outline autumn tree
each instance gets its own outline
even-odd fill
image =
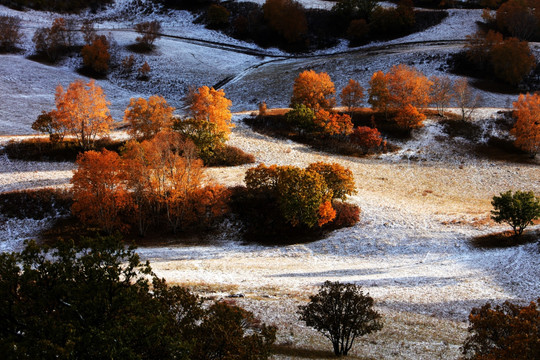
[[[106,99],[102,89],[92,80],[86,84],[80,79],[70,84],[66,90],[60,85],[57,87],[55,97],[56,109],[52,111],[53,117],[59,122],[62,127],[66,128],[68,133],[76,137],[79,145],[86,149],[92,146],[97,138],[109,133],[113,120],[109,113],[108,107],[109,103]]]
[[[224,6],[216,4],[211,4],[208,8],[206,12],[208,24],[211,28],[219,28],[224,26],[229,23],[230,13]]]
[[[503,42],[495,44],[491,49],[490,54],[490,58],[495,76],[504,81],[512,85],[516,85],[521,82],[523,78],[531,72],[536,65],[536,60],[529,47],[529,44],[525,41],[521,41],[516,38],[507,38]]]
[[[520,41],[515,38],[510,38],[504,39],[501,34],[490,29],[487,33],[480,31],[473,35],[468,37],[468,41],[466,47],[466,56],[468,61],[481,71],[492,73],[499,79],[512,85],[517,85],[525,76],[529,74],[536,64],[535,59],[526,41]]]
[[[326,281],[321,285],[317,294],[310,296],[309,304],[299,306],[298,313],[307,326],[313,327],[320,332],[332,342],[335,356],[346,356],[352,347],[356,338],[382,329],[383,325],[380,320],[381,316],[377,311],[373,309],[374,301],[369,295],[364,293],[360,286],[350,283],[343,283]]]
[[[329,75],[323,72],[317,73],[313,70],[306,70],[298,75],[293,84],[293,94],[291,98],[291,107],[298,105],[304,105],[316,111],[320,108],[327,110],[335,106],[335,90],[334,85]]]
[[[496,12],[496,24],[498,29],[503,32],[508,33],[512,36],[524,40],[532,40],[538,37],[540,29],[540,11],[539,7],[540,3],[536,0],[510,0],[503,3]]]
[[[397,110],[396,123],[401,127],[406,129],[421,127],[425,116],[416,110],[424,107],[431,101],[429,97],[432,85],[428,78],[415,68],[401,64],[392,67],[388,73],[388,90],[390,94],[390,104]]]
[[[462,79],[456,80],[453,86],[454,102],[455,100],[456,105],[460,111],[462,121],[470,120],[474,112],[480,105],[482,101],[482,98],[480,94],[475,95],[467,79],[463,78]]]
[[[347,196],[352,195],[356,193],[356,188],[353,175],[350,169],[346,168],[339,164],[335,163],[316,162],[309,165],[305,170],[310,170],[322,175],[327,185],[332,191],[332,199],[338,199],[345,200]]]
[[[521,94],[518,99],[518,101],[513,103],[513,116],[515,117],[516,121],[511,131],[515,138],[515,145],[523,150],[528,152],[533,158],[540,150],[540,94],[527,94],[525,95]]]
[[[327,111],[323,109],[319,109],[315,115],[313,122],[318,131],[324,135],[332,136],[341,135],[348,135],[352,133],[353,125],[350,116],[345,114],[339,114],[335,112],[331,111]]]
[[[151,69],[148,63],[145,61],[143,65],[138,69],[138,78],[144,80],[148,80],[149,72],[150,74]]]
[[[54,118],[54,113],[42,111],[42,112],[32,124],[31,127],[32,129],[41,133],[48,134],[51,142],[55,143],[63,140],[66,130],[59,121]]]
[[[161,23],[156,20],[151,21],[147,21],[139,23],[135,25],[135,31],[141,35],[136,38],[137,42],[146,49],[151,50],[154,43],[157,38],[161,36],[160,34],[161,28]]]
[[[406,129],[411,129],[423,126],[423,122],[425,117],[418,109],[426,106],[429,102],[432,83],[429,79],[415,68],[401,64],[393,66],[387,74],[380,72],[374,73],[370,82],[370,103],[374,108],[387,114],[389,110],[395,113],[394,119],[399,127]]]
[[[0,15],[0,52],[8,52],[14,50],[20,42],[22,40],[23,34],[21,30],[21,19],[15,16],[4,15]]]
[[[111,57],[109,51],[109,43],[107,39],[104,35],[96,35],[91,42],[86,44],[81,50],[81,54],[83,59],[83,63],[85,67],[89,68],[96,73],[100,74],[104,74],[108,71],[109,67],[109,61]]]
[[[310,133],[314,131],[315,127],[315,121],[314,123],[315,115],[315,111],[303,104],[296,104],[286,115],[286,121],[301,132],[304,133]]]
[[[55,62],[61,54],[63,52],[70,46],[70,38],[68,34],[68,24],[65,19],[60,17],[60,18],[55,18],[50,28],[40,28],[36,30],[32,39],[34,43],[36,52],[43,55],[47,56],[48,59]]]
[[[540,219],[540,198],[536,197],[532,191],[527,192],[517,191],[514,194],[510,189],[509,191],[502,193],[498,196],[494,196],[492,202],[494,209],[491,211],[492,219],[498,223],[506,223],[511,226],[516,237],[521,236],[526,227],[533,224],[533,220]]]
[[[100,152],[88,151],[79,155],[76,162],[77,167],[71,180],[74,203],[72,209],[73,214],[80,218],[83,223],[94,225],[111,233],[115,230],[125,229],[126,224],[122,221],[121,212],[128,206],[129,198],[122,169],[122,160],[117,153],[104,149]]]
[[[87,44],[91,44],[94,39],[97,35],[96,31],[94,27],[94,23],[93,21],[89,19],[85,19],[82,23],[80,30],[81,31],[83,35],[83,39],[86,45]]]
[[[294,0],[266,0],[262,7],[264,18],[271,28],[284,38],[289,43],[295,43],[300,41],[304,37],[308,30],[307,23],[303,6],[298,2]]]
[[[437,109],[439,116],[444,116],[444,112],[451,102],[454,96],[452,89],[453,87],[453,83],[451,79],[447,76],[431,76],[430,80],[433,84],[430,99],[431,97],[431,103],[435,105]]]
[[[368,20],[375,9],[379,6],[377,0],[338,0],[332,8],[332,12],[344,19],[361,19]]]
[[[232,117],[230,109],[232,102],[225,97],[225,93],[223,89],[216,90],[207,86],[204,86],[192,92],[188,97],[187,105],[189,110],[190,116],[195,120],[215,124],[214,132],[221,135],[226,140],[231,131],[234,126],[231,121]]]
[[[143,98],[132,98],[124,114],[124,120],[131,126],[128,130],[129,134],[134,138],[138,140],[148,140],[154,136],[163,129],[171,128],[174,108],[168,105],[166,100],[162,97],[157,95],[153,95],[147,100]]]
[[[364,96],[364,88],[356,80],[350,79],[348,83],[342,90],[340,94],[341,104],[346,107],[349,112],[352,112],[353,109],[359,107],[362,103]]]
[[[314,171],[301,169],[294,167],[284,167],[279,173],[279,177],[277,188],[279,205],[281,212],[284,217],[291,225],[296,226],[302,224],[310,228],[316,225],[321,226],[330,221],[335,217],[335,212],[328,211],[328,205],[331,207],[332,191],[326,184],[323,176]]]
[[[306,226],[310,228],[323,225],[333,220],[337,216],[332,204],[332,200],[337,198],[342,199],[355,192],[354,182],[351,172],[337,164],[314,163],[305,169],[289,166],[279,166],[273,165],[268,167],[263,164],[250,169],[246,172],[245,181],[248,190],[261,194],[265,194],[278,204],[281,216],[289,223],[294,226]]]
[[[390,95],[388,87],[388,75],[380,71],[376,71],[372,76],[369,82],[370,87],[368,91],[369,98],[368,102],[373,108],[378,111],[384,112],[386,118],[388,117],[388,113],[390,102]]]
[[[540,312],[538,308],[539,299],[536,303],[532,301],[529,305],[521,306],[507,301],[500,305],[492,306],[489,302],[480,308],[473,308],[469,316],[469,334],[464,343],[462,351],[466,359],[475,360],[489,359],[500,360],[508,359],[523,360],[536,359],[540,353]]]
[[[378,148],[383,144],[383,140],[380,132],[376,128],[372,128],[364,126],[361,126],[354,129],[353,132],[350,136],[351,141],[355,144],[362,148],[366,152]]]

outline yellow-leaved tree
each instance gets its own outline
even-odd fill
[[[172,127],[172,119],[174,108],[168,105],[166,100],[162,97],[157,95],[153,95],[147,100],[143,98],[132,98],[129,105],[125,111],[124,120],[130,124],[128,131],[131,136],[138,140],[147,140],[152,138],[163,129]]]
[[[328,74],[323,72],[317,73],[313,70],[306,70],[298,75],[293,84],[293,94],[291,98],[291,107],[295,107],[297,105],[304,105],[311,109],[316,111],[321,108],[328,110],[334,107],[335,103],[335,89],[334,84]]]
[[[109,104],[101,87],[95,84],[94,79],[86,84],[80,79],[71,83],[65,91],[61,85],[57,86],[55,98],[56,108],[51,113],[52,117],[64,128],[67,129],[68,134],[74,136],[81,147],[87,149],[92,147],[96,139],[109,133],[113,122],[108,109]]]
[[[221,136],[226,140],[231,131],[234,126],[231,121],[232,117],[230,109],[232,102],[225,97],[225,93],[223,89],[215,90],[213,87],[203,86],[192,92],[188,95],[187,103],[190,113],[194,120],[208,122],[216,126],[212,126],[212,131],[219,134]]]

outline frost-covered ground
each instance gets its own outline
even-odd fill
[[[413,359],[456,358],[466,330],[466,316],[472,307],[491,301],[513,300],[527,303],[540,295],[540,258],[536,244],[507,249],[479,250],[470,246],[471,237],[505,229],[488,221],[491,196],[508,189],[532,190],[540,194],[540,169],[537,163],[504,162],[469,154],[470,144],[466,139],[448,138],[439,123],[431,120],[395,153],[362,159],[327,155],[289,141],[275,139],[255,133],[242,123],[238,114],[230,143],[255,155],[258,162],[304,166],[315,161],[339,162],[354,171],[358,192],[351,200],[362,208],[361,222],[356,226],[331,233],[326,238],[309,243],[280,246],[244,244],[229,226],[224,225],[218,238],[195,240],[198,244],[140,248],[141,256],[151,261],[156,272],[171,282],[186,284],[210,296],[226,296],[233,293],[245,294],[238,301],[268,321],[280,325],[279,342],[305,348],[324,349],[329,346],[320,336],[296,320],[295,308],[325,280],[353,281],[365,287],[375,299],[385,318],[385,330],[358,342],[353,354],[386,359]],[[349,52],[344,44],[313,57],[293,58],[274,49],[267,50],[235,40],[192,23],[193,17],[186,12],[140,15],[129,6],[129,1],[122,1],[96,17],[103,32],[111,31],[123,56],[130,54],[126,48],[136,35],[129,29],[134,21],[159,17],[167,34],[224,43],[223,48],[165,37],[157,41],[156,53],[143,56],[153,69],[151,81],[132,84],[120,75],[99,82],[110,99],[112,115],[119,121],[130,97],[160,93],[179,108],[186,85],[213,85],[225,79],[231,79],[224,87],[236,110],[255,110],[257,102],[264,100],[272,107],[287,106],[294,78],[301,71],[309,68],[330,73],[338,89],[350,78],[358,79],[365,87],[373,71],[386,70],[398,62],[414,65],[427,74],[442,74],[447,55],[462,46],[453,42],[408,45],[403,43],[439,40],[458,40],[475,31],[474,21],[480,18],[480,11],[451,10],[448,18],[432,29],[387,43],[372,44]],[[0,136],[0,145],[15,135],[31,133],[30,125],[39,113],[54,107],[54,90],[57,84],[66,85],[80,76],[74,70],[79,59],[68,59],[57,66],[47,66],[26,59],[21,55],[0,55]],[[18,189],[66,185],[71,177],[72,163],[22,163],[0,156],[0,192]],[[0,219],[0,251],[20,250],[23,239],[32,237],[49,224],[50,219],[43,221]],[[483,93],[488,107],[479,112],[476,119],[487,134],[494,130],[489,125],[498,108],[507,106],[517,97]],[[31,53],[30,35],[36,27],[49,25],[52,15],[30,11],[16,14],[24,18],[27,34],[25,53]],[[241,184],[246,167],[208,169],[210,179],[228,185]],[[226,44],[254,49],[269,55],[262,58],[227,48]],[[0,6],[0,13],[13,11]]]

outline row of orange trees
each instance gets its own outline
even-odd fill
[[[401,64],[394,66],[386,73],[379,71],[374,73],[369,83],[368,102],[377,112],[384,114],[385,118],[393,120],[398,127],[407,130],[422,127],[426,117],[424,109],[429,105],[436,107],[439,115],[444,115],[445,109],[453,103],[459,109],[462,120],[469,120],[481,101],[481,97],[474,94],[466,79],[453,81],[449,78],[433,76],[429,78],[413,67]],[[295,79],[291,101],[292,111],[287,114],[288,120],[303,131],[326,136],[349,136],[351,140],[373,147],[379,146],[381,142],[380,134],[377,130],[364,127],[354,129],[350,115],[338,113],[332,109],[336,105],[335,88],[328,74],[308,70],[303,72]],[[511,132],[516,137],[515,145],[534,156],[540,148],[540,94],[528,94],[519,96],[519,100],[513,103],[516,122]],[[340,93],[341,103],[350,112],[362,105],[365,97],[363,87],[352,78]]]

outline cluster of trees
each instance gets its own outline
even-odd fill
[[[80,24],[72,18],[68,19],[57,17],[49,27],[40,28],[36,30],[32,39],[34,44],[36,54],[53,63],[63,56],[80,48],[80,52],[83,62],[83,71],[92,76],[102,76],[106,75],[111,66],[121,66],[122,73],[129,74],[136,68],[140,79],[147,79],[151,69],[147,62],[137,61],[133,55],[128,56],[120,61],[112,50],[114,42],[111,36],[98,35],[92,21],[85,20]],[[137,43],[130,48],[140,52],[146,52],[153,49],[155,40],[160,37],[161,23],[155,20],[136,24],[134,30],[140,34],[136,39]],[[20,19],[7,17],[0,17],[0,27],[6,30],[0,37],[0,48],[13,49],[20,40]],[[80,34],[85,44],[80,47]]]
[[[195,0],[188,2],[197,7],[206,9],[203,18],[209,28],[222,29],[230,35],[247,40],[251,40],[262,46],[278,46],[289,51],[304,51],[310,48],[318,48],[330,46],[336,43],[338,38],[349,38],[352,46],[373,39],[389,38],[403,35],[415,31],[417,12],[413,9],[412,1],[402,0],[396,8],[387,8],[379,6],[378,1],[370,0],[339,0],[331,10],[311,9],[305,9],[300,2],[293,0],[266,0],[262,6],[254,3],[246,4],[239,4],[232,2],[223,2],[218,4],[208,1],[200,1]],[[426,21],[420,22],[432,25],[445,16],[441,13],[426,13]],[[187,4],[184,8],[190,8]]]
[[[336,219],[336,211],[333,206],[336,200],[345,200],[347,196],[356,193],[352,172],[338,164],[332,164],[317,162],[310,165],[304,169],[292,166],[279,166],[273,165],[268,167],[263,164],[248,170],[245,177],[245,181],[248,191],[265,198],[269,201],[278,205],[280,215],[292,226],[306,226],[310,228],[316,226],[320,227]]]
[[[6,359],[101,359],[106,358],[149,359],[246,359],[261,360],[269,358],[271,346],[275,340],[276,328],[260,322],[252,313],[226,301],[203,303],[202,299],[182,287],[169,285],[153,273],[148,262],[142,263],[133,248],[129,248],[112,238],[84,240],[80,245],[59,241],[51,251],[39,247],[31,241],[21,253],[0,253],[0,347]]]
[[[425,118],[424,109],[430,104],[436,107],[440,115],[444,116],[445,109],[451,104],[455,104],[461,111],[461,120],[468,120],[481,101],[481,97],[474,94],[466,79],[454,81],[445,76],[441,77],[433,76],[428,78],[415,68],[405,65],[395,65],[386,73],[379,71],[374,73],[369,83],[370,87],[367,92],[368,102],[376,112],[384,115],[385,119],[392,120],[399,129],[409,130],[421,127]],[[341,103],[349,114],[336,112],[333,108],[336,104],[335,87],[328,74],[306,69],[295,79],[291,101],[292,110],[285,116],[288,122],[302,133],[320,137],[337,137],[355,144],[366,152],[383,149],[386,145],[372,121],[372,127],[360,126],[355,128],[350,115],[364,103],[365,89],[355,80],[351,79],[340,93]]]
[[[468,37],[468,44],[466,45],[465,56],[469,67],[486,74],[492,74],[500,80],[514,86],[518,85],[536,66],[536,61],[534,56],[531,51],[527,42],[514,37],[504,38],[502,34],[491,30],[487,32],[481,30],[474,35]]]

